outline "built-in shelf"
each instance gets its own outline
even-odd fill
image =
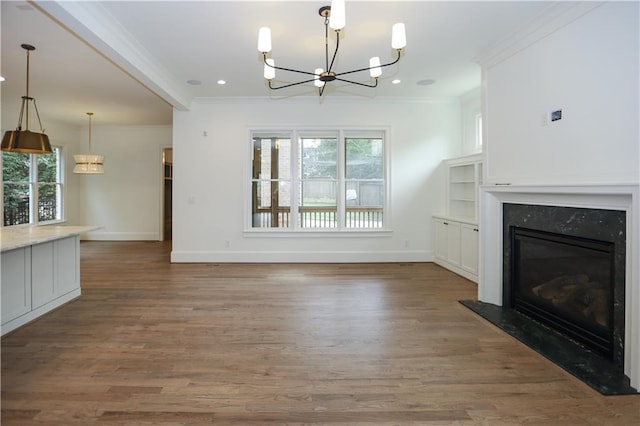
[[[478,199],[479,187],[482,183],[482,169],[481,154],[446,160],[445,164],[447,176],[446,187],[446,208],[443,214],[434,215],[434,261],[442,266],[455,272],[475,282],[478,282],[478,238],[479,234],[478,219]]]

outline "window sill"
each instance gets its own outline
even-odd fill
[[[278,230],[270,229],[248,229],[242,232],[244,237],[269,238],[273,237],[284,238],[351,238],[356,237],[373,238],[390,237],[394,231],[388,229],[347,230],[327,229],[318,230],[314,229],[304,230],[296,230],[282,229]]]

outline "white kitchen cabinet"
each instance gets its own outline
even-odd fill
[[[50,241],[28,245],[24,247],[2,252],[1,258],[2,276],[1,290],[2,302],[2,335],[13,330],[81,295],[79,272],[80,268],[79,245],[79,236],[72,236]]]
[[[31,248],[20,248],[1,253],[1,279],[2,285],[1,289],[2,305],[2,324],[14,319],[31,311]]]

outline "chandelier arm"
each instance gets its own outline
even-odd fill
[[[357,69],[355,70],[337,73],[336,72],[336,76],[344,75],[359,72],[372,70],[372,67],[367,67],[365,68]],[[397,50],[398,55],[396,59],[394,61],[375,67],[376,68],[381,68],[393,65],[399,62],[401,55],[401,49]]]
[[[327,67],[327,72],[331,72],[336,58],[339,47],[340,35],[340,31],[336,29],[336,45],[331,62],[330,67],[328,64]],[[327,61],[328,63],[328,51],[326,51],[326,55]]]
[[[314,80],[316,79],[309,79],[311,80],[307,80],[289,84],[283,86],[277,87],[273,87],[272,84],[272,80],[268,80],[269,84],[268,84],[270,89],[275,90],[281,89],[289,87],[303,84],[316,81]]]
[[[287,68],[276,66],[271,65],[265,60],[267,59],[266,54],[263,54],[264,62],[266,65],[277,70],[287,71],[289,72],[293,72],[310,75],[316,76],[318,75],[312,72],[298,70]],[[314,80],[309,80],[312,81]]]
[[[377,87],[378,83],[378,78],[375,78],[375,84],[372,85],[364,83],[348,80],[340,78],[336,78],[335,80],[358,85],[366,87],[373,88]]]

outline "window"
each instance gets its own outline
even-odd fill
[[[3,178],[3,226],[26,224],[35,224],[62,220],[62,202],[63,184],[61,152],[60,147],[54,147],[52,154],[39,155],[7,152],[2,152]]]
[[[278,228],[298,230],[341,229],[383,229],[386,198],[385,154],[384,131],[290,131],[280,133],[254,132],[252,136],[252,178],[251,227],[256,228]]]
[[[476,149],[481,150],[482,148],[483,142],[483,138],[482,131],[483,133],[482,122],[482,115],[478,113],[475,117],[476,129]]]

